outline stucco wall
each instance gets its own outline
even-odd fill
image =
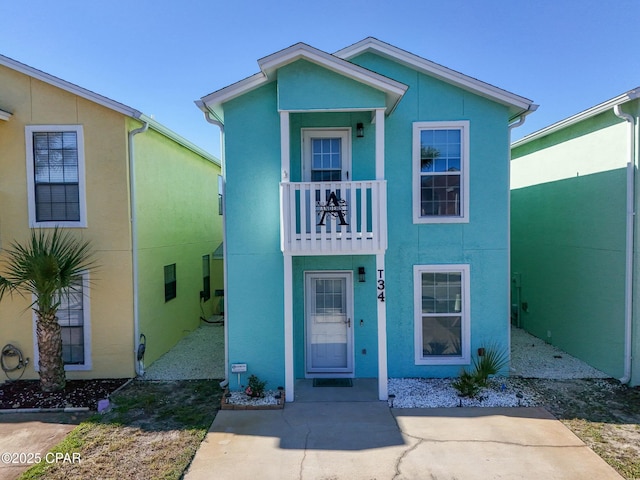
[[[507,108],[372,54],[365,54],[353,61],[408,85],[409,89],[393,114],[385,120],[385,177],[388,183],[389,248],[386,254],[387,334],[389,376],[441,377],[458,375],[461,366],[415,366],[414,354],[413,266],[419,264],[471,264],[471,351],[491,342],[508,349],[509,338],[508,217],[508,155]],[[277,84],[273,82],[224,104],[225,113],[227,201],[229,361],[248,363],[248,370],[269,381],[271,388],[284,381],[283,262],[279,246],[280,123],[277,109]],[[415,225],[412,218],[412,122],[430,120],[470,120],[470,222],[465,224]],[[357,266],[367,266],[368,282],[355,285],[355,376],[377,376],[377,352],[375,262],[371,256],[328,258],[294,258],[294,357],[296,378],[304,375],[303,294],[302,280],[304,270],[345,269],[357,272]],[[360,120],[365,124],[365,138],[353,140],[353,179],[374,178],[375,170],[373,142],[376,136],[366,113],[333,113],[311,114],[291,113],[291,180],[300,180],[300,127],[352,126]],[[300,102],[299,90],[293,98]]]
[[[521,301],[528,305],[521,317],[522,328],[615,377],[623,375],[624,330],[624,295],[627,139],[628,127],[609,111],[514,149],[512,155],[512,271],[521,275]]]
[[[92,242],[99,267],[91,275],[90,304],[92,370],[84,372],[67,372],[67,378],[129,377],[133,375],[133,340],[131,268],[129,232],[125,126],[122,115],[0,65],[0,108],[14,114],[7,122],[0,121],[0,246],[4,250],[14,241],[23,242],[29,238],[30,232],[28,223],[25,136],[25,125],[66,124],[83,125],[84,133],[87,191],[87,228],[75,230],[77,235]],[[0,303],[0,345],[12,343],[32,360],[22,378],[39,378],[33,368],[34,348],[32,316],[28,301],[19,297],[3,299]]]
[[[138,226],[139,288],[140,302],[140,333],[146,336],[145,364],[149,365],[174,345],[184,336],[199,327],[201,315],[207,319],[215,312],[219,312],[219,298],[214,296],[215,289],[223,289],[222,260],[213,260],[213,252],[222,240],[222,218],[218,212],[218,189],[217,178],[221,168],[153,130],[135,136],[136,199]],[[177,297],[165,303],[164,290],[164,266],[176,263]],[[199,295],[203,287],[202,260],[203,255],[210,255],[211,273],[211,299],[202,302]]]

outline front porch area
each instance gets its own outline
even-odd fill
[[[378,401],[378,382],[376,378],[353,378],[353,387],[313,387],[313,379],[297,379],[295,383],[295,402],[373,402]]]

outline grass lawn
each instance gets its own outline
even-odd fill
[[[134,381],[111,398],[113,407],[109,412],[92,416],[73,430],[52,452],[66,454],[69,461],[60,461],[48,464],[44,462],[28,469],[19,480],[41,479],[64,480],[98,478],[143,480],[148,479],[180,479],[205,436],[219,409],[222,393],[217,380],[199,380],[194,381],[150,382]]]

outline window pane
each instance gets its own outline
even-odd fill
[[[78,184],[79,180],[78,165],[77,132],[37,132],[33,134],[34,153],[34,173],[36,204],[36,221],[80,221]]]
[[[341,138],[323,138],[321,139],[311,139],[312,144],[311,173],[311,181],[341,181],[341,175],[342,162],[341,151]]]
[[[422,318],[422,340],[423,356],[462,356],[462,320],[460,316],[430,316]]]
[[[60,299],[60,304],[57,314],[58,321],[61,326],[61,331],[63,347],[63,360],[66,365],[73,364],[77,365],[85,363],[84,347],[84,306],[83,302],[84,298],[82,282],[79,282],[71,289],[63,294]]]
[[[437,129],[435,130],[421,130],[420,135],[421,161],[420,170],[423,172],[445,172],[454,170],[460,171],[461,145],[461,131],[458,129],[444,130],[446,129]]]
[[[177,297],[176,267],[176,264],[172,264],[170,265],[164,266],[164,275],[165,297],[165,302]]]
[[[432,215],[437,216],[449,216],[460,215],[460,175],[456,173],[441,175],[421,175],[421,215],[424,216]]]

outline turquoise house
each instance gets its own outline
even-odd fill
[[[639,230],[635,213],[639,208],[638,151],[638,126],[640,114],[640,89],[636,88],[531,134],[513,143],[511,168],[512,208],[512,262],[514,302],[514,317],[522,328],[625,383],[635,386],[640,385],[640,257],[638,249]]]
[[[229,388],[237,390],[251,373],[268,382],[267,388],[285,387],[287,401],[294,401],[296,380],[314,378],[377,378],[379,399],[386,400],[388,377],[452,377],[469,364],[478,348],[493,343],[509,350],[509,130],[535,108],[531,101],[449,69],[373,38],[368,38],[331,55],[301,42],[257,61],[261,72],[201,98],[196,102],[209,122],[221,127],[223,148],[226,351]]]

